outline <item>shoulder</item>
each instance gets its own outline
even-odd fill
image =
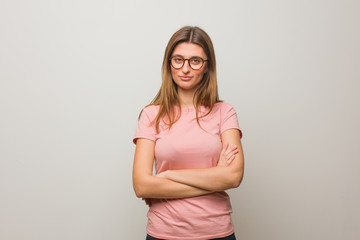
[[[237,113],[234,107],[230,104],[226,102],[218,102],[220,103],[216,103],[214,107],[215,112],[220,115],[220,117],[223,122],[228,120],[229,119],[233,119],[237,121]]]
[[[160,107],[160,105],[149,105],[145,107],[141,110],[140,116],[145,115],[149,117],[150,118],[155,118],[159,111]]]
[[[215,111],[219,111],[221,113],[225,113],[229,111],[235,111],[234,107],[229,103],[225,102],[219,102],[215,104],[213,110]]]
[[[143,108],[143,111],[152,112],[158,112],[160,108],[160,105],[156,105],[152,104],[151,105],[147,105],[147,106]]]
[[[237,114],[236,111],[232,105],[228,103],[224,102],[219,102],[221,103],[217,103],[216,106],[218,108],[218,112],[220,115],[220,132],[222,133],[229,129],[236,129],[240,130],[240,138],[242,135],[238,122]]]
[[[237,115],[236,111],[232,105],[226,102],[216,102],[214,106],[209,115],[213,117],[219,117],[221,121],[235,115],[235,116]]]

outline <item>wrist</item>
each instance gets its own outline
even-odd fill
[[[166,170],[156,175],[158,177],[164,178],[168,178],[168,174],[170,170]]]
[[[170,174],[170,171],[172,170],[166,170],[162,173],[164,173],[164,176],[165,178],[169,178]]]

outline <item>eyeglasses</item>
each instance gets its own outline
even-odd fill
[[[204,63],[205,62],[209,60],[205,60],[200,57],[193,57],[189,59],[185,59],[181,56],[174,56],[169,59],[172,67],[176,69],[181,69],[184,65],[186,60],[188,61],[189,65],[193,70],[197,70],[201,69]]]

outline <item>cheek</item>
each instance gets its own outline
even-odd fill
[[[172,67],[171,70],[171,75],[173,80],[175,75],[176,77],[177,73],[177,70],[174,70]]]
[[[197,78],[201,80],[202,80],[202,79],[204,75],[204,71],[201,71],[203,72],[199,72],[197,75]]]

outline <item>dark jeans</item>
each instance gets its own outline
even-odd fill
[[[234,233],[228,236],[223,238],[219,238],[213,239],[211,240],[236,240]],[[146,240],[164,240],[162,239],[155,238],[149,235],[147,235]]]

